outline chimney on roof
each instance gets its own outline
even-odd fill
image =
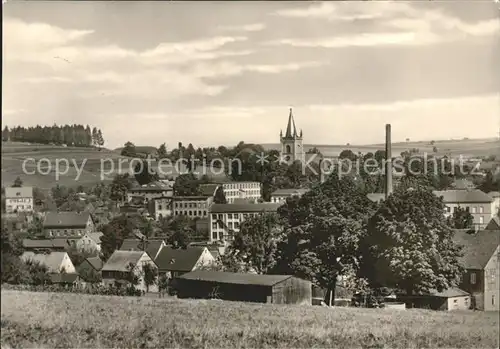
[[[392,177],[392,158],[391,135],[391,126],[390,124],[386,124],[386,142],[385,146],[386,154],[385,173],[386,171],[385,179],[386,177],[385,186],[385,196],[386,200],[389,197],[393,190]]]

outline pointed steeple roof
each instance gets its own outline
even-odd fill
[[[285,137],[291,137],[296,136],[296,129],[292,111],[292,108],[290,108],[289,118],[288,121]]]

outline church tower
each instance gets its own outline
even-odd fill
[[[303,147],[303,139],[302,130],[298,133],[296,128],[292,110],[292,108],[290,108],[287,127],[286,132],[284,136],[282,130],[280,133],[281,153],[282,159],[290,163],[298,160],[304,162],[305,160],[305,153]]]

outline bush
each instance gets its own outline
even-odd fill
[[[113,286],[93,285],[86,287],[80,287],[71,285],[51,284],[39,285],[31,284],[22,284],[18,285],[8,284],[2,284],[2,289],[22,291],[39,292],[73,293],[77,293],[95,295],[120,296],[141,296],[142,292],[132,287],[122,288]]]

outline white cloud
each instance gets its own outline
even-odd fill
[[[238,26],[222,26],[218,27],[222,30],[233,31],[240,31],[253,32],[262,31],[266,26],[262,23],[252,23],[254,24],[250,24]]]
[[[500,19],[485,20],[474,23],[468,23],[454,17],[448,16],[438,9],[415,9],[410,3],[382,2],[325,2],[318,4],[314,4],[304,8],[287,9],[278,11],[274,15],[296,18],[310,18],[323,19],[331,21],[346,20],[362,20],[371,19],[376,21],[372,22],[374,29],[369,33],[352,35],[346,34],[320,39],[302,39],[287,38],[270,43],[306,47],[338,47],[388,45],[413,45],[432,44],[447,41],[460,40],[467,36],[484,36],[500,34]]]

